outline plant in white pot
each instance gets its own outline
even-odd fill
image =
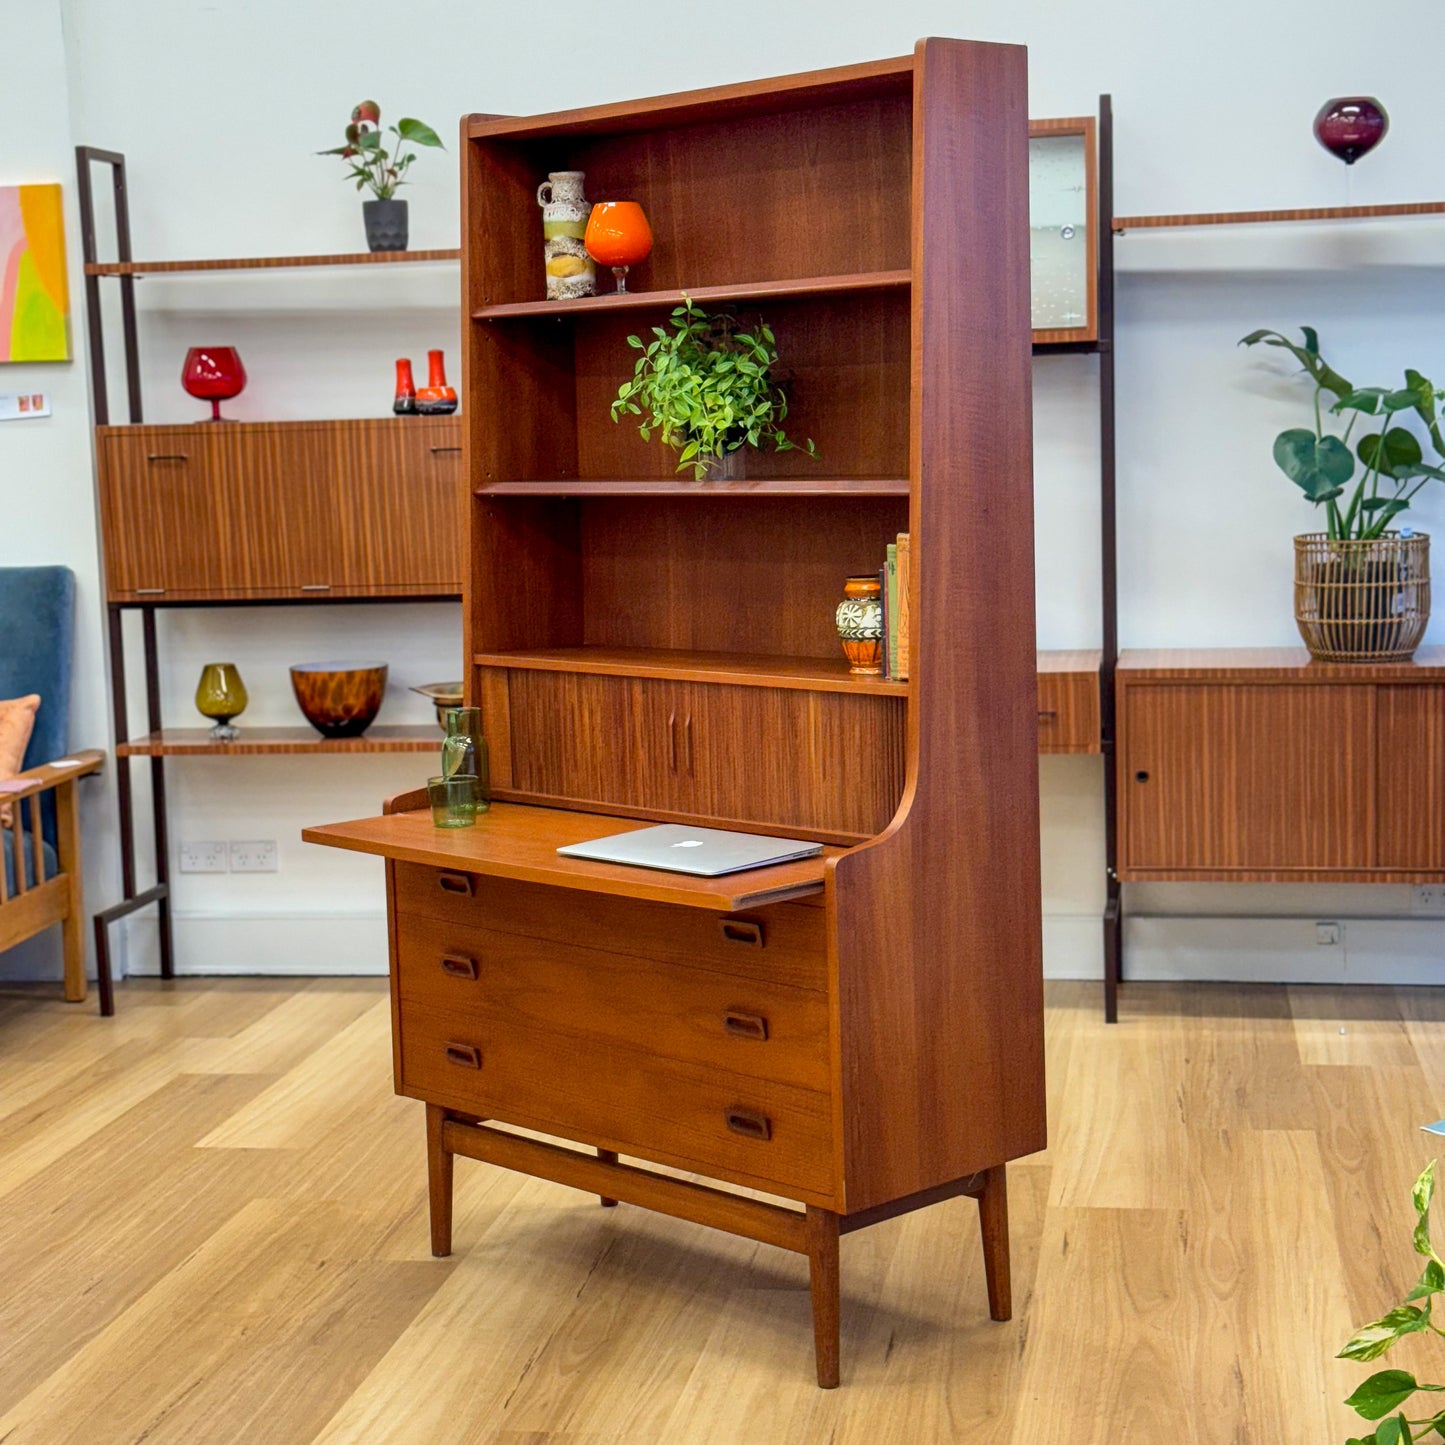
[[[409,237],[408,204],[395,196],[417,154],[407,148],[408,144],[444,148],[433,129],[414,118],[403,118],[388,130],[395,139],[389,152],[379,125],[381,112],[376,102],[368,100],[357,105],[345,130],[345,144],[317,154],[339,156],[347,163],[357,191],[370,188],[374,198],[363,202],[363,216],[369,248],[374,252],[407,250]]]
[[[1275,331],[1262,328],[1241,339],[1243,345],[1263,344],[1288,350],[1300,363],[1313,386],[1313,428],[1290,428],[1277,436],[1272,453],[1279,467],[1326,516],[1326,530],[1295,537],[1295,617],[1311,656],[1323,661],[1384,661],[1410,658],[1423,636],[1430,610],[1429,538],[1406,525],[1390,530],[1428,481],[1445,481],[1445,442],[1436,405],[1445,395],[1417,370],[1405,370],[1403,388],[1356,387],[1322,359],[1316,330],[1302,326],[1302,345]],[[1379,427],[1350,444],[1357,423],[1379,417]],[[1325,431],[1325,416],[1348,417],[1339,436]],[[1425,444],[1433,448],[1434,460],[1426,461]],[[1403,423],[1413,418],[1420,434]]]

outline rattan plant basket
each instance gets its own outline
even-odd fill
[[[1422,640],[1430,612],[1429,537],[1421,533],[1405,537],[1393,532],[1371,540],[1336,540],[1318,532],[1295,537],[1294,607],[1297,626],[1311,656],[1320,661],[1343,662],[1396,661],[1410,659]]]

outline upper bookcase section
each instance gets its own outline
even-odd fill
[[[583,171],[588,201],[631,199],[642,204],[654,233],[653,254],[629,274],[628,290],[662,292],[830,277],[866,278],[884,272],[893,285],[910,266],[911,168],[914,62],[911,58],[518,120],[473,118],[464,123],[468,145],[468,310],[538,301],[543,294],[541,213],[536,188],[552,171]]]

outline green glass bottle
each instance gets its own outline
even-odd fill
[[[487,742],[481,732],[481,709],[473,707],[446,709],[444,716],[445,735],[442,747],[442,778],[463,774],[474,774],[478,779],[478,811],[485,811],[489,805],[490,796]]]

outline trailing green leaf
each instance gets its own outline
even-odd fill
[[[1377,1420],[1394,1409],[1419,1390],[1439,1390],[1445,1387],[1421,1386],[1409,1372],[1398,1370],[1384,1370],[1366,1379],[1345,1402],[1365,1419]]]
[[[1409,1304],[1403,1304],[1394,1308],[1378,1320],[1358,1331],[1339,1352],[1337,1358],[1349,1358],[1367,1362],[1383,1355],[1399,1338],[1427,1329],[1429,1318],[1428,1310]]]

